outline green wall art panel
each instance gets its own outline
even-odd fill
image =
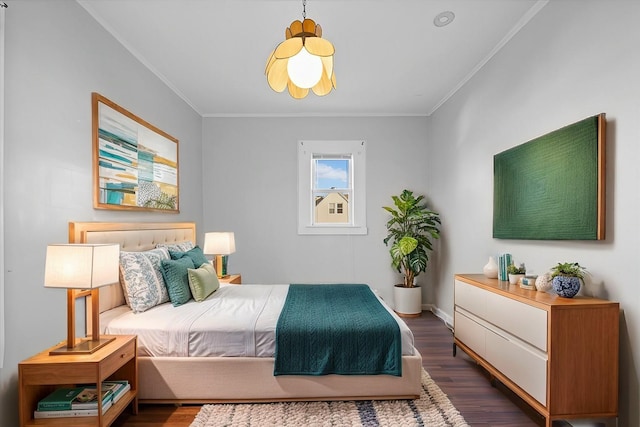
[[[569,125],[495,155],[494,160],[493,237],[503,239],[564,240],[604,240],[605,232],[605,114],[603,113]]]

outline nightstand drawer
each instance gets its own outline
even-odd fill
[[[128,361],[132,359],[135,355],[136,348],[134,339],[132,340],[110,355],[105,359],[102,365],[102,372],[105,378],[112,374]]]

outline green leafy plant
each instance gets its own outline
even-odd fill
[[[559,276],[575,277],[583,279],[586,272],[586,268],[576,263],[559,263],[551,269],[551,274],[552,278]]]
[[[415,197],[411,191],[405,189],[399,196],[392,196],[395,207],[384,206],[383,209],[390,213],[391,217],[386,224],[388,234],[384,240],[385,246],[391,244],[389,251],[393,266],[396,270],[404,275],[403,287],[414,287],[414,278],[426,270],[427,264],[429,259],[428,254],[432,249],[432,239],[440,238],[439,229],[440,221],[439,214],[430,210],[423,201],[424,195]]]
[[[525,274],[526,272],[525,264],[523,263],[516,265],[513,263],[507,267],[507,273],[510,274]]]

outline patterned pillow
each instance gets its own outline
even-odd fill
[[[170,259],[169,251],[165,248],[157,248],[148,251],[138,252],[120,252],[120,269],[126,301],[134,313],[144,312],[150,308],[165,302],[169,301],[169,295],[162,276],[161,269],[161,261]]]
[[[203,263],[209,263],[209,260],[205,256],[202,250],[199,246],[195,246],[194,248],[189,250],[185,252],[174,251],[169,248],[169,253],[172,259],[176,260],[185,257],[189,257],[193,262],[195,268],[199,268]]]
[[[206,263],[197,269],[188,269],[188,281],[191,292],[195,300],[199,302],[202,301],[219,288],[220,284],[214,267],[210,263]]]
[[[156,244],[156,248],[165,248],[171,251],[178,251],[185,252],[194,248],[195,246],[193,242],[189,241],[182,241],[184,242],[170,243],[164,243]]]
[[[168,291],[169,297],[174,307],[176,306],[182,305],[191,299],[191,295],[188,278],[187,271],[189,268],[194,269],[194,264],[190,257],[185,257],[175,260],[161,260],[162,272]]]

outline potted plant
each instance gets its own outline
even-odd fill
[[[574,297],[579,292],[582,281],[586,272],[585,268],[577,263],[568,263],[559,263],[551,269],[552,285],[553,290],[561,297],[570,298]]]
[[[515,285],[524,277],[526,273],[526,269],[524,263],[517,265],[515,263],[511,263],[507,268],[507,271],[509,279],[509,283]]]
[[[388,234],[384,240],[385,245],[390,247],[389,251],[393,268],[404,275],[403,283],[394,286],[394,293],[395,311],[401,315],[421,315],[421,288],[415,284],[415,278],[426,269],[429,258],[429,253],[432,249],[432,239],[438,239],[440,221],[439,214],[427,208],[423,195],[415,197],[411,191],[405,189],[399,196],[391,196],[395,207],[383,206],[385,210],[390,213],[391,217],[386,224]]]

